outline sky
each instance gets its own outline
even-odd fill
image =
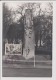
[[[6,2],[6,4],[9,7],[9,9],[11,9],[15,11],[18,9],[18,5],[21,6],[23,4],[28,2]],[[48,6],[48,2],[41,2],[41,8],[42,10],[45,10],[45,8],[48,10],[48,8],[49,6]],[[20,18],[20,15],[19,14],[16,14],[16,18],[15,19],[16,22]],[[36,15],[37,12],[35,13],[34,14]],[[37,3],[37,2],[36,3]],[[38,2],[39,3],[39,2]],[[38,10],[37,10],[38,11]]]
[[[17,9],[17,5],[19,5],[19,6],[23,4],[24,3],[28,3],[26,2],[6,2],[6,5],[10,8],[15,9],[13,10]],[[48,7],[48,5],[47,7],[48,2],[42,2],[41,4],[41,8],[44,9]]]

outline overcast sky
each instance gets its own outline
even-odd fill
[[[27,3],[27,2],[13,2],[13,1],[12,2],[5,2],[6,4],[9,7],[10,10],[12,8],[12,10],[14,10],[15,11],[16,9],[18,9],[18,5],[20,6],[21,5],[25,3]],[[40,2],[41,3],[41,8],[42,10],[45,10],[45,7],[48,12],[48,8],[50,7],[48,6],[48,2]],[[16,14],[16,19],[15,20],[19,19],[20,18],[20,15],[19,14]],[[39,2],[36,2],[36,3],[39,3]],[[37,9],[38,12],[38,9]],[[28,2],[29,3],[29,2]],[[32,3],[32,2],[31,2]],[[35,13],[36,14],[36,13]]]
[[[17,9],[17,5],[22,5],[24,3],[28,3],[26,2],[6,2],[6,4],[9,8],[16,9]],[[43,9],[48,8],[48,4],[47,6],[48,2],[41,2],[41,8]],[[37,2],[36,1],[36,3],[37,3]]]

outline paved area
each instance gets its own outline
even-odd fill
[[[37,68],[39,69],[34,68],[30,69],[21,69],[9,68],[3,68],[3,72],[2,70],[3,75],[1,76],[6,77],[52,77],[52,70],[50,69],[43,69]]]
[[[44,62],[37,62],[35,63],[35,67],[34,66],[34,62],[24,62],[22,63],[17,63],[19,64],[13,63],[3,63],[3,67],[15,68],[48,68],[49,69],[50,68],[51,70],[52,66],[51,62],[47,63],[47,62],[42,63]]]
[[[26,62],[18,61],[19,62],[18,65],[16,60],[16,62],[14,61],[15,62],[11,61],[7,62],[8,63],[3,62],[2,67],[2,76],[5,77],[51,77],[52,75],[52,61],[51,60],[47,60],[41,59],[43,60],[36,60],[35,64],[35,68],[34,65],[33,59],[30,63],[30,61]]]
[[[3,63],[2,72],[2,76],[5,77],[51,77],[52,75],[52,68],[51,64],[47,65],[48,64],[42,65],[44,64],[37,64],[35,67],[35,69],[33,64],[28,65],[30,64],[26,63],[28,64],[25,63],[23,66],[23,64],[19,65],[21,64],[10,64],[6,63],[8,64]]]

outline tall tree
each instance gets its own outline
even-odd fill
[[[9,26],[12,22],[12,20],[11,9],[10,11],[4,2],[3,4],[3,37],[6,38],[6,36]]]

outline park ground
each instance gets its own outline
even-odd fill
[[[45,61],[44,59],[42,63],[42,60],[37,60],[35,64],[35,68],[34,65],[34,63],[32,62],[26,62],[22,63],[21,61],[20,65],[18,62],[18,64],[14,63],[7,63],[3,62],[2,67],[2,76],[5,77],[52,77],[52,61],[51,60],[47,60]]]

